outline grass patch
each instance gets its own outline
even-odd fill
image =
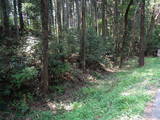
[[[152,95],[152,88],[158,87],[160,82],[160,58],[146,58],[146,64],[144,67],[140,68],[124,69],[120,72],[115,73],[113,74],[107,75],[96,82],[99,83],[92,86],[83,88],[79,91],[78,91],[76,95],[85,96],[87,96],[85,98],[75,101],[69,105],[73,107],[72,108],[71,110],[67,112],[67,111],[60,114],[51,114],[51,112],[47,111],[45,112],[43,111],[32,114],[33,119],[36,120],[115,120],[119,119],[124,120],[130,120],[134,118],[140,118],[143,112],[147,102],[151,100],[153,96]],[[135,62],[135,60],[133,60],[128,62],[133,66]],[[34,116],[36,116],[35,115],[39,117],[33,117]]]

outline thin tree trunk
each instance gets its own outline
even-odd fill
[[[147,31],[147,33],[146,37],[147,41],[151,39],[153,30],[155,26],[155,19],[156,21],[155,14],[155,8],[154,6],[151,19],[149,27]]]
[[[85,47],[86,35],[86,17],[85,19],[86,15],[86,0],[82,0],[82,19],[81,34],[81,66],[84,73],[86,69],[86,51],[85,49],[86,45]]]
[[[124,49],[125,47],[125,43],[127,39],[128,29],[128,16],[130,8],[133,3],[133,0],[130,0],[130,1],[127,7],[124,18],[124,30],[123,37],[120,49],[121,54],[120,52],[120,61],[119,66],[121,69],[122,65],[125,55],[124,53],[125,53]]]
[[[77,18],[78,21],[77,25],[78,27],[77,28],[79,32],[80,30],[80,14],[79,5],[79,1],[77,0],[75,0],[76,6]]]
[[[1,3],[0,1],[3,15],[3,23],[5,34],[8,35],[9,33],[9,16],[7,7],[8,5],[8,0],[1,0]]]
[[[52,25],[54,29],[54,21],[53,8],[53,1],[51,0],[47,1],[49,2],[49,25],[50,23],[49,28],[49,32],[52,33]]]
[[[97,35],[98,33],[98,19],[97,21],[98,17],[97,10],[98,12],[97,5],[97,1],[96,0],[92,1],[94,2],[94,6],[95,18],[94,17],[95,21],[95,28]]]
[[[57,17],[58,31],[58,39],[59,43],[60,43],[62,36],[62,24],[61,19],[62,21],[61,16],[61,0],[57,0]]]
[[[24,29],[24,23],[22,11],[22,0],[18,0],[18,6],[19,18],[20,26],[20,30],[23,31]]]
[[[67,30],[70,26],[69,22],[70,20],[69,12],[70,14],[69,9],[69,4],[70,4],[68,0],[66,2],[66,12],[67,16],[66,14],[67,18],[66,23]]]
[[[62,17],[63,29],[65,28],[65,0],[60,1],[63,3],[61,3],[62,5]]]
[[[131,39],[132,44],[131,42],[132,46],[131,44],[130,48],[132,52],[131,54],[132,56],[135,55],[136,51],[137,51],[136,42],[136,38],[137,28],[136,30],[137,26],[136,23],[138,22],[136,22],[139,11],[140,5],[139,3],[141,3],[139,2],[135,4],[138,4],[135,10],[134,15],[131,22],[132,22],[132,26],[131,35],[132,41]]]
[[[42,32],[43,36],[41,37],[43,37],[42,46],[43,47],[42,54],[43,55],[42,62],[42,68],[41,83],[41,89],[43,93],[47,93],[48,91],[48,85],[49,87],[48,82],[48,0],[41,0],[41,15],[42,19],[41,17],[42,21]]]
[[[26,17],[27,15],[26,21],[27,19],[27,26],[29,29],[30,25],[30,19],[28,11],[27,10]]]
[[[69,4],[69,22],[71,28],[73,25],[73,21],[72,8],[72,1],[70,1]]]
[[[105,0],[102,0],[102,37],[105,38],[106,36],[106,22],[105,18],[106,10],[105,8],[106,4],[105,6],[106,2]]]
[[[120,39],[119,30],[119,22],[118,24],[119,17],[118,8],[119,0],[113,0],[115,1],[114,14],[114,25],[115,23],[114,28],[114,34],[115,48],[115,57],[118,57],[119,51],[119,44],[121,37]],[[117,62],[117,61],[116,60],[116,62]]]
[[[140,43],[139,58],[139,65],[140,67],[144,66],[144,45],[145,41],[144,43],[145,29],[144,23],[145,21],[145,0],[142,0],[141,5],[141,18],[140,29],[141,27],[140,36]]]
[[[18,21],[17,12],[17,1],[15,0],[13,0],[14,10],[14,22],[16,29],[16,34],[18,38],[19,34],[18,22],[17,19]]]

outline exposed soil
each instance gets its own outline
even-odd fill
[[[153,95],[154,93],[155,97],[151,102],[149,102],[145,110],[144,119],[145,120],[160,120],[160,89],[158,90],[153,90]]]

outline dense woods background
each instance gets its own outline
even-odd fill
[[[140,67],[145,64],[144,59],[145,56],[156,56],[158,48],[160,48],[160,35],[159,37],[160,28],[159,24],[160,20],[160,12],[159,8],[160,4],[159,0],[0,0],[0,102],[2,110],[7,107],[6,101],[13,103],[13,101],[18,101],[29,102],[30,97],[45,96],[52,92],[59,93],[57,92],[65,93],[66,88],[71,88],[82,83],[85,84],[85,75],[93,71],[104,72],[108,68],[116,67],[117,66],[122,67],[124,61],[135,56],[139,57],[138,63]]]

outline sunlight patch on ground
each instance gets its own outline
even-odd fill
[[[124,115],[118,118],[112,120],[142,120],[144,119],[140,116],[139,115],[131,116],[128,115],[128,117],[125,113]]]
[[[60,110],[71,111],[77,109],[81,107],[82,107],[83,104],[81,103],[76,102],[70,103],[61,103],[63,102],[59,103],[51,102],[47,102],[47,105],[51,111],[55,114],[58,113],[56,112]]]
[[[61,111],[59,115],[58,112],[51,117],[55,120],[95,120],[146,120],[141,117],[143,117],[143,113],[147,103],[152,99],[156,90],[156,88],[159,84],[160,82],[159,78],[160,78],[160,69],[159,59],[155,58],[147,58],[146,61],[146,66],[139,68],[140,67],[137,68],[123,69],[119,72],[109,75],[103,76],[103,78],[97,79],[94,83],[96,82],[96,84],[92,84],[91,86],[87,86],[77,91],[78,99],[68,103],[62,102],[60,103],[50,104],[47,105],[54,109],[56,104],[56,107],[57,111]],[[92,79],[92,75],[88,78]],[[39,114],[41,115],[41,111]]]
[[[50,109],[50,111],[51,109],[53,113],[56,113],[57,106],[53,103],[52,102],[48,102],[47,104]]]
[[[38,44],[40,41],[37,37],[31,36],[27,36],[26,39],[26,44],[23,49],[23,53],[24,52],[28,54],[31,54],[35,52],[34,46]]]

